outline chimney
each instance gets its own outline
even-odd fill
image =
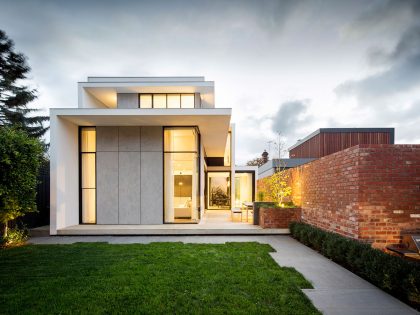
[[[268,160],[268,154],[265,149],[264,152],[262,154],[262,161],[264,165]]]

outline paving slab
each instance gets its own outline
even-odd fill
[[[270,254],[280,266],[293,267],[312,283],[314,289],[304,289],[303,291],[318,309],[325,315],[365,315],[369,314],[394,315],[407,315],[420,313],[356,275],[288,236],[274,235],[255,236],[251,235],[220,235],[216,236],[204,235],[202,236],[64,236],[36,237],[29,239],[32,244],[69,244],[77,242],[106,242],[114,244],[165,242],[204,243],[249,242],[253,241],[270,245],[277,251]]]

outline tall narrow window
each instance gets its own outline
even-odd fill
[[[227,140],[225,148],[224,159],[224,166],[230,166],[231,164],[231,131],[228,132]]]
[[[96,131],[95,127],[82,127],[80,131],[80,156],[81,178],[80,182],[81,188],[81,223],[96,223]]]
[[[255,181],[255,177],[254,172],[235,172],[235,207],[242,207],[246,203],[250,203],[254,201]]]

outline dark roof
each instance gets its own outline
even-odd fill
[[[320,128],[304,138],[299,141],[295,144],[288,148],[289,151],[297,147],[308,140],[321,133],[341,133],[362,132],[370,133],[374,132],[391,133],[391,143],[394,143],[394,137],[395,129],[393,128]]]
[[[317,159],[313,158],[282,158],[281,160],[283,164],[281,166],[286,168],[290,168],[302,165],[310,162]],[[262,165],[258,168],[258,173],[261,174],[264,172],[268,171],[269,169],[274,168],[279,166],[279,159],[273,159]]]

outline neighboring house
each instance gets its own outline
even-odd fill
[[[273,175],[279,168],[279,166],[281,170],[285,169],[289,169],[295,167],[296,167],[310,162],[316,159],[314,158],[284,158],[280,159],[275,159],[269,160],[264,164],[258,168],[258,177],[259,179]]]
[[[260,179],[274,174],[279,166],[283,169],[293,168],[310,162],[320,158],[359,144],[394,144],[394,128],[320,128],[295,144],[289,148],[289,158],[276,159],[270,160],[258,168],[258,175]],[[261,158],[267,159],[267,156],[264,156],[265,150]]]
[[[394,128],[320,128],[295,144],[288,149],[290,158],[319,158],[345,149],[360,144],[394,144]]]
[[[51,205],[50,234],[57,234],[57,230],[80,224],[144,225],[170,223],[198,223],[204,214],[204,209],[227,209],[255,199],[256,167],[235,167],[235,128],[230,124],[231,108],[214,108],[214,83],[201,77],[89,77],[87,81],[78,83],[78,108],[51,108]]]

